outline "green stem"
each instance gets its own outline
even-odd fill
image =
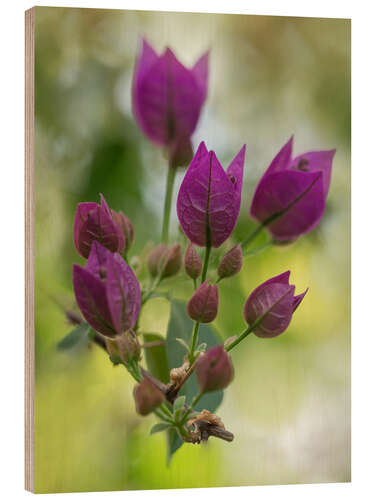
[[[127,363],[123,363],[127,370],[137,382],[140,382],[142,378],[139,368],[138,363],[135,361],[131,361]]]
[[[200,393],[194,397],[190,406],[187,408],[185,413],[181,421],[182,424],[185,424],[194,408],[194,406],[196,406],[204,394],[205,393]]]
[[[173,415],[163,403],[160,407],[160,409],[167,417],[172,419],[173,421]]]
[[[195,405],[196,406],[204,394],[205,393],[200,393],[194,397],[191,404],[191,406],[193,409]]]
[[[232,349],[238,344],[246,337],[251,333],[254,328],[255,328],[259,321],[258,320],[251,325],[245,330],[241,333],[239,337],[234,340],[234,341],[227,346],[225,348],[227,352],[228,352]]]
[[[174,420],[171,419],[166,417],[162,412],[157,409],[156,408],[153,412],[162,420],[169,423],[173,424],[175,423]]]
[[[209,260],[211,250],[211,246],[209,243],[206,247],[205,251],[205,255],[203,269],[201,281],[202,284],[205,281],[207,273],[208,268]]]
[[[265,222],[255,228],[250,234],[241,244],[243,250],[251,243],[264,228],[266,226]]]
[[[167,179],[166,182],[166,190],[164,204],[164,208],[162,230],[162,242],[167,245],[168,244],[169,228],[170,217],[171,205],[173,193],[173,189],[176,172],[176,168],[172,167],[169,163]]]
[[[143,306],[148,300],[152,294],[161,282],[161,277],[158,277],[153,283],[150,288],[147,292],[142,299],[141,305]]]
[[[200,324],[200,322],[196,321],[193,327],[191,339],[190,343],[190,347],[189,358],[190,366],[193,364],[194,360],[194,354],[197,343],[198,337],[198,332]]]
[[[260,245],[255,247],[255,248],[249,250],[243,254],[244,259],[245,258],[250,256],[254,256],[266,248],[274,244],[272,239]]]

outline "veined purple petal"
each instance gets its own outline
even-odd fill
[[[124,237],[120,235],[120,228],[115,223],[104,207],[97,205],[94,209],[90,211],[85,222],[82,225],[79,236],[79,248],[81,255],[87,258],[89,255],[91,247],[93,241],[98,241],[101,245],[114,252],[123,250],[124,242]],[[121,246],[121,242],[123,242],[122,249]]]
[[[201,323],[208,323],[214,321],[217,315],[218,311],[219,298],[218,293],[218,286],[209,284],[209,280],[207,280],[201,284],[194,293],[187,304],[187,312],[190,318]]]
[[[235,199],[235,203],[237,207],[238,204],[238,210],[240,209],[242,188],[243,174],[244,165],[246,149],[246,145],[244,145],[239,152],[232,161],[228,168],[226,172],[234,187]]]
[[[192,73],[194,74],[197,83],[200,89],[202,102],[206,97],[207,93],[208,71],[208,65],[209,53],[208,51],[202,55],[198,61],[197,61],[192,69]]]
[[[75,264],[73,270],[73,285],[77,303],[83,315],[88,323],[96,330],[104,335],[111,337],[115,336],[116,332],[112,326],[112,319],[107,300],[105,285],[104,281],[96,277],[87,270]]]
[[[294,312],[302,301],[308,290],[308,287],[302,294],[298,295],[295,296],[293,302],[293,312]]]
[[[323,178],[323,182],[324,196],[326,197],[328,193],[330,185],[333,159],[336,152],[334,148],[333,150],[322,151],[308,152],[302,154],[293,159],[289,168],[300,169],[303,171],[314,172],[322,172]]]
[[[177,201],[177,212],[182,228],[189,239],[194,243],[200,246],[205,246],[209,238],[212,246],[219,247],[229,236],[232,232],[240,209],[244,147],[234,159],[226,174],[213,151],[207,152],[206,146],[202,142],[186,173],[180,188]]]
[[[259,321],[253,331],[258,337],[271,338],[283,333],[288,326],[291,320],[293,312],[293,303],[295,286],[278,283],[273,283],[265,286],[258,287],[249,297],[246,302],[244,309],[244,314],[246,322],[251,325]]]
[[[267,227],[276,239],[287,240],[298,236],[310,230],[318,224],[323,214],[325,207],[322,173],[318,172],[309,173],[292,170],[275,171],[266,176],[259,184],[253,199],[251,207],[251,215],[261,222],[266,221],[272,217],[278,215],[274,222],[269,223]]]
[[[157,54],[148,42],[144,38],[142,41],[142,48],[138,59],[136,64],[136,68],[135,75],[137,79],[141,79],[152,67],[156,63],[159,58]]]
[[[288,142],[283,146],[279,152],[272,161],[265,173],[267,175],[277,170],[282,170],[288,168],[289,165],[292,158],[293,141],[294,137],[292,135]]]
[[[78,251],[80,247],[79,237],[82,227],[85,222],[87,218],[89,213],[98,206],[96,202],[84,202],[78,204],[75,215],[74,222],[74,242]]]
[[[108,255],[107,262],[106,285],[106,295],[108,304],[111,314],[113,324],[117,333],[119,334],[135,326],[139,313],[141,301],[141,294],[138,281],[132,270],[125,262],[118,253]]]
[[[100,279],[103,279],[102,273],[104,268],[106,270],[107,261],[109,255],[112,255],[112,252],[104,247],[96,241],[93,241],[88,259],[84,268],[96,277]]]
[[[136,118],[144,133],[155,143],[173,148],[173,154],[178,157],[187,152],[190,138],[198,122],[200,111],[206,96],[207,80],[207,57],[203,56],[196,64],[192,70],[188,69],[179,62],[171,50],[167,48],[162,56],[158,56],[144,40],[141,55],[137,62],[133,84],[133,107]]]
[[[256,294],[257,293],[263,288],[268,285],[273,283],[277,283],[287,285],[289,285],[290,271],[289,269],[288,271],[287,271],[269,279],[257,287],[252,293],[252,294]]]
[[[102,193],[100,193],[100,200],[101,206],[108,216],[111,216],[111,211]]]

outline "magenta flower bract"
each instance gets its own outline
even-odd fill
[[[175,165],[188,163],[192,156],[192,150],[190,138],[196,127],[207,92],[208,66],[208,53],[204,54],[190,70],[179,62],[172,51],[168,47],[160,57],[147,42],[143,39],[141,51],[136,64],[133,82],[133,110],[139,126],[148,138],[155,143],[168,148],[170,157]]]
[[[199,386],[202,393],[226,388],[232,380],[234,375],[234,371],[232,363],[228,354],[222,345],[217,345],[206,352],[198,358],[195,371],[196,373]]]
[[[187,312],[190,318],[201,323],[208,323],[213,321],[217,317],[219,300],[218,293],[218,286],[209,284],[209,280],[207,280],[199,286],[187,304]]]
[[[213,151],[208,152],[204,142],[201,143],[185,175],[178,194],[177,205],[177,213],[182,228],[189,240],[199,246],[211,245],[217,248],[229,237],[233,230],[240,210],[243,173],[245,154],[245,147],[244,145],[225,172]]]
[[[277,336],[284,332],[288,326],[294,312],[301,302],[307,292],[307,288],[304,293],[294,296],[295,286],[289,284],[290,271],[287,271],[266,281],[255,289],[250,295],[247,300],[244,307],[244,317],[248,325],[256,325],[253,330],[254,334],[259,337],[270,338]]]
[[[121,227],[115,222],[111,211],[103,196],[104,195],[100,195],[101,204],[90,202],[79,203],[77,207],[74,222],[74,242],[77,250],[80,255],[86,259],[89,255],[93,241],[96,241],[109,250],[113,252],[117,252],[121,253],[125,247],[125,237]]]
[[[73,285],[77,303],[86,321],[97,331],[108,337],[113,337],[134,327],[138,318],[141,302],[141,295],[139,283],[134,273],[118,253],[113,253],[95,241],[92,244],[89,257],[84,268],[75,264],[73,268]]]
[[[276,240],[283,241],[293,239],[310,231],[317,226],[324,212],[326,199],[329,190],[333,158],[336,150],[309,152],[304,153],[292,159],[293,136],[283,147],[273,160],[258,184],[250,208],[250,214],[261,223],[266,223],[268,229]]]

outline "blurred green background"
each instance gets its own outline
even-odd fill
[[[35,232],[36,320],[35,485],[38,492],[197,487],[350,481],[350,24],[349,20],[122,11],[36,7],[36,223]],[[124,210],[136,227],[136,240],[131,255],[139,255],[145,245],[159,240],[166,168],[162,152],[144,139],[131,114],[131,81],[135,58],[142,35],[160,52],[168,44],[186,65],[192,65],[204,50],[210,49],[209,96],[194,137],[195,148],[203,138],[217,154],[225,167],[245,142],[247,149],[241,214],[231,243],[249,233],[254,224],[247,213],[256,182],[282,145],[295,133],[295,154],[308,150],[337,148],[326,214],[317,229],[290,246],[270,248],[247,259],[241,274],[220,284],[220,311],[214,326],[223,339],[243,330],[242,307],[249,292],[262,281],[289,268],[298,292],[311,287],[286,334],[272,340],[250,337],[232,352],[236,373],[218,413],[236,438],[232,443],[211,439],[207,446],[184,445],[175,455],[169,468],[165,465],[166,447],[163,435],[148,436],[155,417],[142,418],[136,415],[132,397],[133,381],[122,367],[114,368],[97,345],[72,355],[56,351],[56,344],[69,330],[62,309],[74,305],[71,278],[72,263],[82,262],[73,245],[72,224],[78,201],[98,201],[101,191],[112,208]],[[170,306],[162,298],[149,302],[141,319],[141,327],[165,334]],[[188,299],[192,286],[182,275],[170,283],[176,297]],[[174,209],[171,232],[181,240]],[[178,175],[175,195],[183,174]]]

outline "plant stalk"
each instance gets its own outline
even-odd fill
[[[190,365],[192,365],[194,361],[194,354],[197,343],[198,338],[198,334],[200,323],[199,321],[196,321],[193,327],[191,339],[190,344],[190,348],[189,359]]]
[[[176,168],[169,163],[168,169],[168,173],[166,183],[166,190],[164,204],[164,208],[162,228],[162,242],[167,245],[169,236],[169,228],[171,207],[175,177],[176,173]]]
[[[201,283],[203,283],[205,281],[207,273],[209,261],[211,250],[211,246],[209,243],[206,247],[205,252],[204,262],[202,275],[201,279]]]

